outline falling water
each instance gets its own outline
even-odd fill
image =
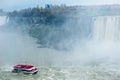
[[[1,64],[0,71],[0,80],[119,80],[120,78],[120,67],[119,63],[113,63],[119,61],[119,52],[120,52],[119,48],[120,48],[119,44],[114,44],[113,40],[119,40],[120,38],[120,17],[118,16],[102,16],[94,18],[93,26],[94,25],[91,30],[92,30],[93,39],[95,39],[90,43],[86,42],[86,44],[81,46],[75,46],[75,47],[79,48],[70,52],[58,51],[53,49],[43,48],[37,48],[37,43],[36,45],[35,40],[27,35],[22,35],[16,32],[0,32],[0,66]],[[13,64],[17,64],[18,63],[27,63],[36,65],[39,69],[39,73],[35,75],[27,75],[16,73],[11,73],[11,71]],[[3,26],[7,21],[5,16],[1,16],[0,19],[0,26]],[[113,43],[113,44],[106,43],[109,39],[111,41],[112,39]],[[99,41],[101,43],[96,43],[95,41]],[[106,41],[105,43],[101,41],[105,40]]]
[[[120,40],[120,16],[99,16],[101,17],[97,17],[95,20],[93,30],[93,38],[96,40]]]
[[[7,23],[8,21],[8,20],[7,16],[0,16],[0,26],[1,26]]]

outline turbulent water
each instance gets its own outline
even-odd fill
[[[9,71],[3,71],[0,73],[1,77],[0,75],[0,80],[119,80],[120,78],[120,66],[119,68],[117,64],[117,66],[115,65],[108,65],[110,64],[102,65],[102,64],[98,66],[90,66],[74,67],[39,67],[40,69],[38,70],[40,70],[38,74],[34,75],[26,75],[19,73],[20,74],[12,73]]]
[[[43,48],[39,48],[36,46],[40,46],[35,43],[36,40],[32,38],[27,35],[20,34],[19,32],[12,32],[8,30],[4,31],[0,30],[0,66],[1,64],[0,71],[0,80],[120,80],[120,65],[119,61],[120,61],[119,55],[120,56],[119,52],[120,52],[119,47],[120,49],[120,41],[119,43],[120,36],[119,31],[120,25],[119,20],[120,22],[120,17],[118,16],[99,16],[101,17],[96,17],[94,20],[94,25],[91,30],[91,35],[92,33],[93,40],[85,42],[81,47],[78,42],[77,46],[76,44],[73,50],[67,51],[58,51],[53,49]],[[12,66],[19,63],[33,64],[39,68],[39,70],[38,74],[34,75],[27,75],[20,73],[11,73]],[[5,17],[0,17],[0,29],[3,29],[1,25],[3,25],[7,22]]]

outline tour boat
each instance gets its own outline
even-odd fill
[[[38,72],[38,68],[34,67],[36,66],[25,64],[18,64],[14,66],[12,72],[16,73],[20,73],[21,72],[25,74],[36,74]]]

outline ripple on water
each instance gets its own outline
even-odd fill
[[[34,75],[25,75],[21,73],[12,73],[9,71],[1,71],[0,76],[0,80],[120,80],[120,67],[117,65],[113,65],[103,64],[101,65],[86,66],[72,67],[41,67],[38,74]]]

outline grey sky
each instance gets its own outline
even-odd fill
[[[10,10],[19,9],[31,7],[34,7],[38,4],[42,6],[44,6],[46,4],[56,4],[60,5],[60,4],[75,5],[95,5],[110,4],[120,4],[120,0],[0,0],[0,8],[1,8],[5,10]]]

